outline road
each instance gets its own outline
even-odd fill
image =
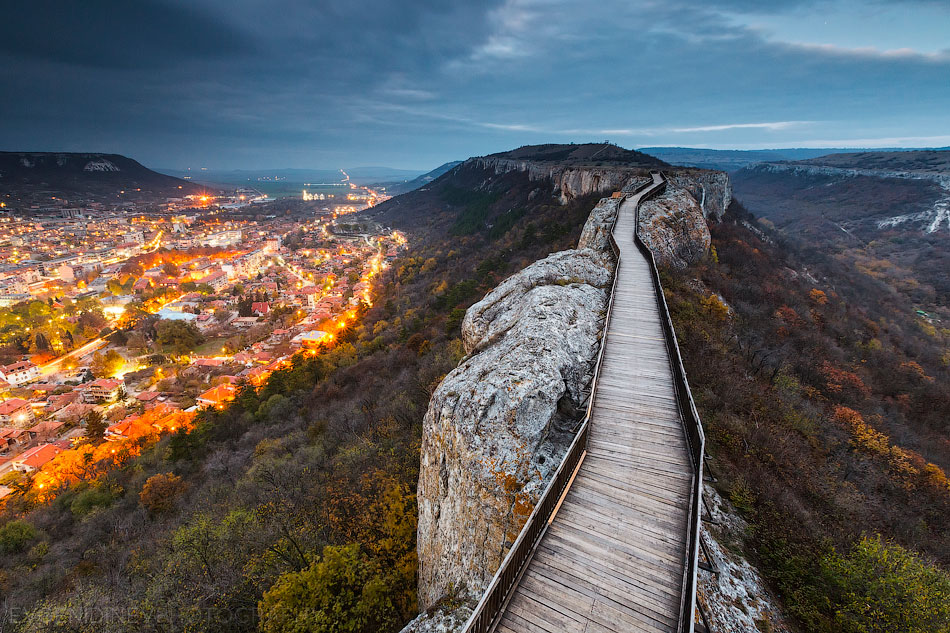
[[[107,344],[107,340],[100,337],[88,342],[82,346],[39,367],[42,376],[48,376],[59,371],[60,367],[64,360],[74,357],[79,358],[96,351]]]

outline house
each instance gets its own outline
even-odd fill
[[[65,422],[54,420],[43,420],[28,430],[29,432],[36,441],[41,442],[46,442],[59,435],[65,425]]]
[[[248,317],[239,317],[233,320],[231,324],[239,328],[248,328],[253,326],[258,323],[259,317],[253,316]]]
[[[108,441],[113,441],[136,438],[151,433],[151,424],[144,418],[138,415],[134,415],[125,418],[113,424],[108,426],[104,434],[104,438]]]
[[[0,367],[0,377],[10,384],[15,385],[25,384],[33,381],[39,378],[40,374],[40,369],[36,365],[29,361],[19,361],[19,362]]]
[[[77,401],[80,395],[78,391],[72,391],[64,394],[50,396],[47,401],[48,405],[46,411],[51,414],[59,411],[65,407]]]
[[[21,448],[30,444],[34,437],[30,430],[8,427],[0,427],[0,454],[7,454],[13,449]]]
[[[0,423],[18,428],[26,429],[33,425],[35,418],[32,407],[29,402],[21,398],[11,398],[0,403]]]
[[[270,310],[269,302],[265,301],[261,302],[252,302],[252,314],[259,316],[264,316],[268,314]]]
[[[82,394],[84,402],[89,403],[115,402],[123,392],[123,381],[112,379],[98,379],[84,385]]]
[[[317,330],[313,330],[296,335],[291,341],[292,344],[308,349],[314,349],[326,342],[332,341],[333,335],[323,331]]]
[[[225,403],[234,399],[237,392],[237,387],[230,383],[223,383],[204,392],[197,397],[196,401],[199,406],[211,406],[220,409],[224,409]]]
[[[195,366],[202,367],[218,367],[224,364],[225,359],[219,358],[196,358],[193,363]]]
[[[21,472],[28,473],[34,472],[50,461],[63,450],[54,444],[44,444],[25,451],[11,462],[13,469]]]

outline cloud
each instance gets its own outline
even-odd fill
[[[773,131],[778,130],[783,130],[815,122],[811,121],[779,121],[777,122],[735,123],[700,126],[691,127],[669,128],[664,130],[673,133],[714,132],[741,129],[761,129]]]
[[[249,42],[240,32],[228,26],[226,22],[189,5],[173,4],[155,0],[137,0],[116,3],[105,0],[31,0],[23,2],[8,2],[4,4],[0,52],[19,58],[53,61],[67,64],[106,68],[148,68],[174,65],[193,58],[216,58],[239,55],[250,51]]]
[[[608,0],[580,3],[569,0],[416,0],[410,4],[381,0],[136,0],[121,4],[104,0],[7,2],[0,30],[0,82],[8,98],[0,100],[0,138],[6,149],[98,149],[130,154],[152,165],[273,166],[331,167],[338,164],[434,164],[527,143],[620,139],[632,144],[786,144],[806,139],[928,137],[949,134],[950,87],[944,56],[887,46],[867,49],[774,40],[774,32],[752,26],[764,12],[783,23],[818,10],[814,0]],[[880,8],[882,0],[838,0],[862,8]]]

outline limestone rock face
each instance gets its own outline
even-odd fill
[[[680,267],[684,267],[701,259],[709,249],[711,237],[702,209],[694,197],[686,190],[676,186],[671,182],[664,193],[641,204],[640,209],[640,235],[658,261]]]
[[[472,609],[464,605],[451,609],[441,607],[421,614],[411,621],[402,629],[401,633],[453,633],[460,631],[472,613]]]
[[[592,193],[618,191],[632,181],[649,174],[649,170],[641,167],[631,167],[615,166],[599,167],[587,166],[575,167],[558,164],[490,157],[469,158],[477,167],[492,170],[497,174],[514,171],[527,172],[531,180],[550,180],[554,185],[554,192],[563,204],[574,198]]]
[[[720,221],[732,200],[732,188],[730,179],[725,172],[704,170],[686,170],[684,171],[674,171],[667,174],[670,184],[677,188],[686,190],[697,202],[704,218]]]
[[[703,522],[701,526],[703,537],[715,565],[719,570],[718,575],[700,570],[698,575],[697,598],[705,608],[711,630],[724,633],[744,633],[750,631],[771,631],[775,633],[788,633],[793,630],[784,614],[776,597],[767,587],[760,573],[740,553],[742,549],[741,544],[748,527],[746,523],[714,489],[707,485],[704,492],[714,524]]]
[[[508,278],[467,311],[461,328],[467,357],[443,380],[432,398],[424,422],[418,491],[419,509],[418,537],[420,606],[426,610],[447,595],[476,602],[494,574],[563,457],[584,414],[612,279],[610,255],[593,247],[554,253]],[[585,227],[585,246],[603,246],[619,205],[603,200]]]

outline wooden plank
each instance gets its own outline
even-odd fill
[[[651,268],[634,241],[636,203],[645,192],[624,201],[613,233],[622,251],[598,381],[593,392],[587,453],[515,591],[497,631],[504,633],[558,630],[597,633],[636,631],[669,633],[676,630],[681,602],[693,472]]]

